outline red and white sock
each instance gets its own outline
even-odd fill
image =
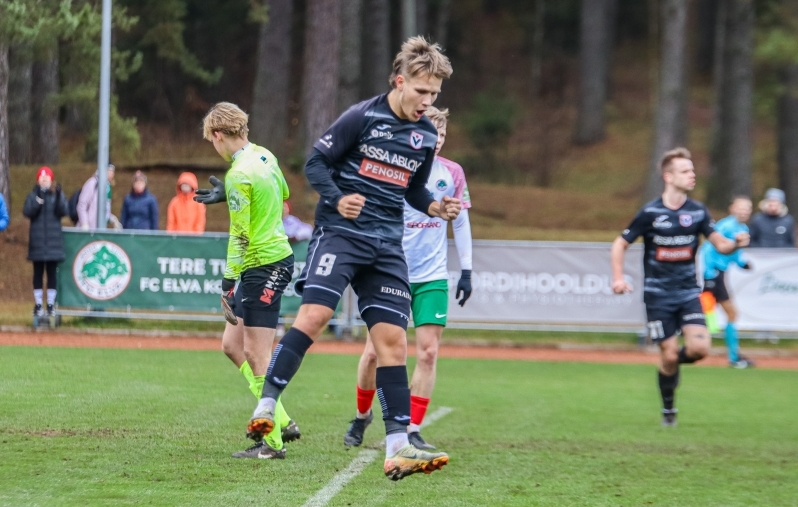
[[[424,398],[419,396],[411,395],[410,420],[410,424],[408,428],[408,432],[418,432],[425,416],[430,400],[429,398]]]
[[[371,407],[376,390],[368,390],[362,389],[357,385],[357,417],[360,419],[366,419],[371,411]]]

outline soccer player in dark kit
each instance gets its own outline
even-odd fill
[[[649,333],[653,342],[658,344],[661,352],[658,379],[663,405],[662,425],[675,427],[677,410],[674,406],[675,390],[679,383],[679,368],[681,364],[697,362],[709,353],[710,339],[700,301],[700,289],[697,283],[695,260],[699,234],[704,235],[720,253],[727,254],[748,245],[749,237],[747,233],[738,233],[733,241],[714,230],[714,224],[705,205],[687,197],[687,193],[693,190],[696,184],[695,173],[690,152],[684,148],[678,148],[664,153],[660,166],[665,184],[665,189],[661,197],[644,205],[627,229],[613,242],[611,253],[613,280],[613,291],[618,294],[632,291],[631,287],[624,278],[623,269],[625,251],[639,236],[644,238],[644,302],[646,306]],[[676,334],[679,329],[684,338],[684,346],[679,348]]]
[[[408,443],[407,429],[410,419],[410,395],[406,365],[407,346],[406,333],[410,311],[410,288],[407,265],[402,247],[404,200],[420,212],[449,221],[457,217],[461,208],[460,200],[447,196],[437,203],[425,188],[434,159],[438,131],[424,114],[439,95],[442,80],[452,74],[450,62],[440,51],[440,47],[415,36],[404,43],[393,64],[390,92],[360,103],[347,110],[316,143],[305,168],[306,177],[321,196],[316,210],[314,234],[309,245],[307,263],[295,286],[303,299],[296,320],[277,346],[267,372],[262,397],[248,425],[248,435],[258,441],[274,427],[275,402],[297,371],[307,350],[320,335],[332,316],[347,285],[351,284],[359,299],[359,310],[369,329],[377,356],[376,384],[387,435],[384,473],[393,481],[418,472],[431,473],[448,463],[448,454],[424,452]]]

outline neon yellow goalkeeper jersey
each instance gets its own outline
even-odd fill
[[[230,218],[230,232],[226,268],[224,278],[236,279],[244,270],[276,262],[289,256],[293,253],[284,229],[282,219],[283,201],[289,197],[289,188],[273,154],[264,148],[250,143],[234,155],[234,160],[225,177],[225,188]]]

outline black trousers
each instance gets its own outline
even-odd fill
[[[46,270],[47,275],[47,289],[56,289],[56,271],[58,262],[54,261],[33,261],[33,286],[34,290],[43,288],[43,277]]]

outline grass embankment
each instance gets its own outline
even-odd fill
[[[505,506],[604,505],[712,506],[731,505],[793,506],[798,492],[798,437],[797,372],[685,367],[677,398],[679,427],[662,428],[653,366],[643,366],[443,359],[439,362],[437,386],[430,412],[442,405],[455,409],[424,432],[426,438],[451,455],[451,464],[442,471],[393,483],[383,477],[380,456],[348,484],[328,505],[501,505]],[[303,438],[290,445],[285,461],[233,460],[228,455],[247,446],[243,430],[255,402],[240,374],[220,352],[202,352],[26,348],[8,347],[0,357],[0,451],[0,505],[96,505],[250,505],[301,506],[353,460],[358,451],[344,451],[341,438],[355,409],[354,380],[357,357],[310,355],[283,398],[289,414],[301,424]],[[382,437],[382,424],[377,420],[366,434],[365,446],[375,445]]]

